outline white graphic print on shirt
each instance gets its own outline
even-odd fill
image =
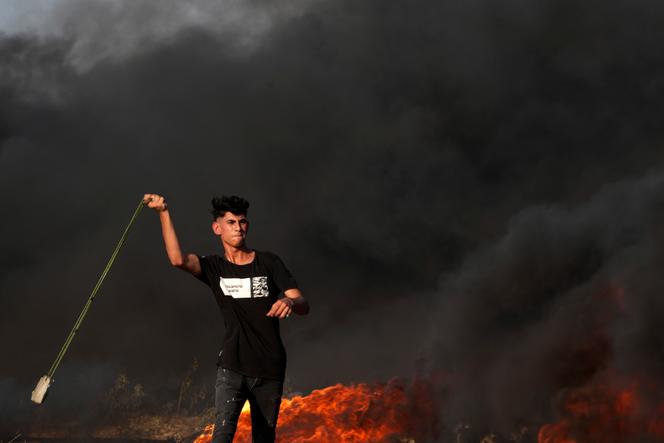
[[[268,278],[265,276],[261,276],[257,277],[252,277],[252,289],[253,297],[268,297],[269,295]]]
[[[248,298],[269,297],[268,279],[267,276],[258,276],[260,277],[244,278],[226,278],[220,277],[219,285],[225,295],[238,299],[241,298]]]

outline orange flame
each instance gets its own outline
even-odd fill
[[[430,389],[423,384],[416,384],[408,388],[398,381],[394,380],[386,384],[376,385],[359,384],[348,386],[339,384],[311,392],[311,394],[282,400],[278,424],[277,442],[302,443],[337,443],[341,441],[349,443],[392,441],[395,437],[414,437],[416,432],[421,432],[425,429],[431,434],[435,429],[434,409]],[[248,411],[243,411],[240,416],[234,442],[239,443],[251,442],[251,419]],[[208,425],[194,443],[207,443],[211,441],[214,425]]]
[[[664,403],[654,408],[650,406],[641,384],[633,383],[627,387],[620,389],[607,386],[594,386],[570,390],[565,396],[561,410],[562,419],[557,423],[545,425],[539,429],[538,443],[631,443],[635,441],[664,442]]]

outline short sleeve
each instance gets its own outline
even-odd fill
[[[298,288],[297,282],[280,258],[276,255],[270,254],[270,268],[272,279],[282,293],[283,292],[289,289],[293,289]]]
[[[204,283],[209,286],[211,280],[210,276],[212,272],[212,264],[207,256],[198,255],[199,262],[201,269],[201,274],[197,276],[195,275],[196,278]]]

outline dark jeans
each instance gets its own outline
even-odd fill
[[[215,389],[216,419],[212,443],[232,443],[241,409],[247,399],[250,403],[252,430],[252,442],[257,443],[271,443],[275,441],[275,432],[283,388],[283,380],[266,379],[253,377],[248,377],[225,368],[218,367]]]

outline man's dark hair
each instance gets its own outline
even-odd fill
[[[223,217],[227,211],[235,215],[246,215],[249,205],[249,201],[237,196],[226,196],[224,195],[220,197],[214,197],[211,202],[212,208],[210,211],[214,221],[219,217]]]

